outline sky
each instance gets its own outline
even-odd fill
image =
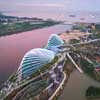
[[[58,17],[62,17],[68,12],[100,12],[100,0],[0,0],[0,11],[8,14],[23,16],[40,16],[38,17],[44,16],[48,16],[57,18]]]

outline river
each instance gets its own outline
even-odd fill
[[[61,33],[71,28],[71,25],[54,25],[56,26],[47,27],[40,29],[24,32],[17,34],[1,37],[0,38],[0,84],[3,81],[7,80],[7,79],[12,73],[16,71],[19,66],[20,63],[22,58],[26,52],[30,50],[30,49],[37,48],[41,47],[47,43],[48,37],[52,34],[56,34]]]

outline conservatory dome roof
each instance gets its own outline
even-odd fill
[[[54,46],[58,46],[64,44],[63,40],[56,34],[52,34],[49,38],[48,40],[47,47],[48,48]]]
[[[55,57],[55,53],[53,51],[45,49],[37,48],[38,49],[33,49],[26,53],[22,60],[19,69],[18,67],[18,72],[19,76],[23,77],[24,78],[31,75],[33,73],[37,71],[38,69],[39,71],[39,68],[46,64],[50,63],[54,58]]]
[[[58,52],[60,50],[56,47],[58,47],[64,44],[64,42],[57,34],[53,34],[49,37],[48,42],[46,48],[51,50],[55,52]]]

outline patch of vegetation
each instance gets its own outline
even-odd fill
[[[93,38],[91,39],[96,39],[100,38],[100,24],[95,24],[94,27],[96,28],[92,28],[91,26],[90,30],[91,28],[91,33],[92,33],[94,34],[90,34],[89,37]]]
[[[94,63],[92,64],[87,61],[83,59],[82,59],[80,63],[81,65],[81,67],[86,74],[89,75],[89,76],[97,81],[100,81],[100,77],[99,79],[100,76],[95,73],[95,66],[98,66],[100,64],[96,62],[92,62]]]
[[[80,43],[80,40],[76,39],[70,39],[69,43],[71,44]]]
[[[40,81],[33,82],[31,85],[27,86],[26,85],[25,94],[24,92],[25,96],[21,97],[23,98],[23,100],[27,97],[26,96],[30,95],[29,99],[30,98],[33,98],[41,92],[48,86],[48,82],[45,80],[38,80]]]
[[[81,64],[82,69],[87,73],[89,73],[89,74],[94,71],[94,69],[93,64],[92,64],[87,61],[82,59],[80,64]]]
[[[90,34],[88,37],[92,39],[99,39],[100,37],[100,33],[96,33],[94,34]]]
[[[86,96],[88,98],[100,98],[100,88],[94,87],[95,86],[90,86],[86,91],[85,97]]]
[[[94,71],[94,65],[83,59],[82,59],[80,63],[81,67],[85,73],[89,75],[90,77],[95,78]]]
[[[72,29],[75,30],[79,30],[83,32],[86,32],[87,26],[80,24],[76,24],[78,25],[73,25]]]
[[[60,22],[50,21],[44,21],[44,22],[37,24],[30,24],[30,22],[17,23],[13,23],[3,24],[1,22],[0,27],[0,36],[2,36],[14,34],[16,33],[17,34],[18,33],[27,31],[40,28],[51,26],[57,24],[61,23]]]
[[[16,73],[15,73],[11,75],[8,80],[13,83],[16,82],[17,78]]]
[[[97,24],[95,25],[96,31],[100,31],[100,24]]]

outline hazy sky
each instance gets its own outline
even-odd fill
[[[50,7],[57,8],[62,8],[68,10],[84,10],[95,11],[99,10],[100,12],[100,0],[0,0],[0,9],[7,9],[7,8],[11,10],[11,8],[14,9],[17,7],[25,6],[26,7],[37,7],[37,6],[41,8],[41,7],[45,7],[52,8]]]
[[[35,16],[40,16],[44,15],[47,16],[52,14],[52,16],[63,16],[64,14],[64,13],[68,12],[72,12],[85,11],[96,12],[98,11],[99,13],[100,9],[100,0],[0,0],[0,11],[17,15],[17,14],[20,15],[25,16],[23,15],[28,16],[26,15]]]

